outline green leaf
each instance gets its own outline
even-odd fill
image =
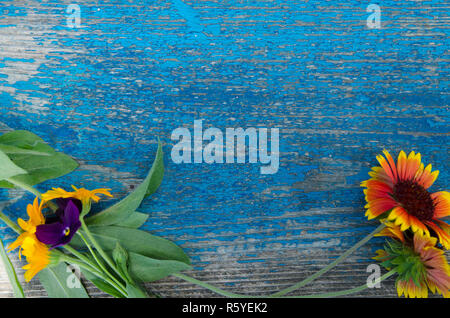
[[[114,297],[119,298],[124,298],[124,296],[112,286],[100,278],[88,271],[84,269],[82,269],[82,273],[86,279],[87,279],[93,283],[97,288],[106,293]]]
[[[10,178],[19,175],[28,173],[26,171],[19,167],[11,161],[9,157],[2,151],[0,149],[0,180],[2,180]]]
[[[106,226],[104,227],[90,227],[91,233],[104,250],[111,251],[116,247],[116,243],[119,242],[122,247],[129,251],[153,258],[163,260],[175,260],[189,264],[191,264],[189,258],[181,248],[172,242],[161,237],[152,235],[147,232],[135,229],[115,226]],[[84,245],[82,242],[74,237],[70,244],[81,249]]]
[[[128,295],[128,298],[148,298],[148,295],[141,289],[131,284],[127,284],[126,287],[126,291]]]
[[[81,283],[77,277],[70,271],[68,271],[67,264],[62,262],[57,265],[48,267],[43,270],[39,272],[38,276],[40,281],[46,290],[50,298],[88,298],[89,296]],[[70,288],[69,282],[76,282],[75,287]],[[75,276],[68,277],[73,274]]]
[[[164,173],[164,169],[163,152],[161,143],[158,140],[158,147],[156,157],[154,160],[150,173],[151,173],[151,177],[145,196],[146,197],[154,193],[158,188],[162,182]]]
[[[134,228],[136,229],[140,227],[145,223],[149,216],[149,215],[144,213],[138,212],[136,211],[131,214],[125,219],[121,221],[114,225],[125,227]]]
[[[4,153],[8,155],[15,154],[20,154],[29,155],[42,156],[46,157],[51,156],[51,155],[45,152],[42,152],[24,149],[15,146],[0,144],[0,150],[4,152]]]
[[[191,266],[187,265],[186,263],[172,260],[159,260],[148,257],[131,252],[129,255],[130,258],[129,263],[129,268],[131,276],[137,280],[143,282],[150,282],[158,280],[178,272],[191,269]]]
[[[0,251],[1,257],[3,261],[4,267],[8,276],[10,282],[13,289],[14,294],[16,298],[25,298],[23,290],[21,285],[19,281],[14,268],[8,256],[7,255],[2,241],[0,239]]]
[[[163,165],[163,155],[161,142],[159,143],[157,153],[152,166],[146,178],[135,190],[122,200],[110,207],[90,217],[85,220],[87,225],[95,226],[117,224],[129,217],[140,205],[144,197],[154,192],[161,183],[164,168]]]
[[[0,136],[0,150],[17,166],[25,171],[25,173],[17,174],[10,179],[32,186],[47,180],[59,177],[68,173],[78,167],[78,163],[70,157],[62,153],[56,151],[48,145],[38,136],[30,132],[17,130],[6,133]],[[0,182],[0,188],[12,188],[13,184],[4,180]],[[7,170],[3,168],[3,163],[1,161],[2,171]]]

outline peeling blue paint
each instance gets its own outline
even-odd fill
[[[424,159],[442,172],[433,189],[449,188],[449,95],[448,40],[450,30],[444,22],[447,13],[439,9],[439,0],[425,3],[382,1],[382,29],[372,31],[365,26],[366,6],[359,1],[276,1],[264,2],[232,1],[223,2],[170,0],[149,3],[141,1],[82,4],[82,28],[67,28],[65,5],[38,1],[32,10],[15,7],[12,1],[6,1],[10,13],[0,10],[0,31],[20,38],[30,29],[33,33],[24,39],[23,53],[0,42],[0,123],[14,129],[31,129],[58,149],[68,152],[83,163],[85,169],[40,185],[40,189],[77,184],[92,188],[107,186],[113,189],[117,201],[143,178],[153,159],[158,137],[164,142],[166,174],[162,187],[140,209],[152,216],[144,228],[183,244],[198,265],[210,261],[203,254],[214,253],[222,246],[246,254],[241,245],[254,248],[237,261],[242,264],[265,262],[257,258],[278,244],[291,253],[316,250],[315,244],[322,244],[326,254],[348,247],[372,229],[375,223],[368,223],[363,214],[364,197],[359,184],[376,163],[375,156],[385,148],[396,154],[400,149],[420,151]],[[209,165],[173,164],[169,156],[173,141],[169,138],[173,129],[184,126],[190,127],[195,119],[203,119],[206,124],[223,130],[229,127],[257,127],[280,128],[280,170],[275,176],[261,176],[257,167],[251,164]],[[21,201],[6,208],[9,215],[22,217],[27,202]],[[26,20],[30,12],[51,24],[38,26]],[[293,259],[283,260],[279,264],[292,265]],[[1,190],[0,198],[5,199],[9,193]],[[432,27],[426,23],[433,18]]]

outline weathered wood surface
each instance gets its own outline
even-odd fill
[[[363,212],[364,199],[360,184],[384,147],[395,153],[401,149],[420,151],[425,159],[442,172],[434,189],[448,189],[449,165],[448,40],[450,3],[443,1],[381,1],[381,29],[369,29],[366,24],[368,1],[170,1],[77,1],[81,9],[81,28],[68,28],[66,8],[72,1],[2,0],[0,4],[0,126],[3,132],[11,129],[28,129],[41,136],[53,146],[71,155],[81,163],[80,169],[66,177],[42,184],[39,189],[76,184],[91,188],[107,186],[113,188],[116,198],[120,198],[142,179],[154,156],[158,136],[164,144],[166,169],[163,185],[140,209],[152,215],[144,228],[179,243],[191,255],[196,271],[190,273],[195,277],[234,291],[255,295],[274,292],[307,276],[331,261],[374,228],[376,224],[365,219]],[[260,175],[259,164],[173,164],[169,155],[174,143],[169,136],[176,127],[192,127],[194,119],[203,119],[204,126],[213,126],[223,130],[227,127],[257,127],[280,128],[280,169],[276,175]],[[384,240],[376,239],[359,249],[347,262],[295,294],[341,290],[363,284],[367,279],[366,267]],[[148,286],[163,296],[181,297],[214,296],[208,292],[173,277]],[[6,214],[15,217],[24,215],[25,201],[33,198],[21,191],[4,191],[0,192]],[[357,296],[396,296],[392,278],[380,289],[367,290]],[[27,295],[37,297],[46,295],[40,285],[33,282],[25,286]],[[12,296],[4,272],[0,277],[0,296]],[[2,228],[0,235],[9,242],[14,238],[11,231]]]

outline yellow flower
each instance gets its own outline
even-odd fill
[[[26,237],[21,247],[23,251],[22,254],[26,257],[28,264],[23,267],[26,271],[24,275],[25,281],[29,282],[38,272],[47,267],[50,262],[50,252],[47,246],[39,241],[38,241],[36,237]]]
[[[111,189],[103,189],[103,188],[92,190],[88,190],[84,188],[77,188],[72,185],[74,191],[70,192],[66,191],[61,188],[54,188],[48,191],[42,195],[42,199],[46,202],[58,198],[74,198],[80,200],[84,204],[89,203],[90,200],[97,202],[101,199],[97,194],[101,194],[105,195],[109,197],[113,197],[109,191]]]
[[[29,217],[29,221],[25,221],[19,217],[18,222],[19,226],[25,231],[8,247],[8,253],[20,246],[19,253],[19,259],[23,254],[26,258],[28,264],[23,267],[26,271],[24,276],[26,281],[29,282],[38,272],[46,267],[50,262],[50,252],[47,246],[39,241],[37,239],[35,234],[37,226],[45,223],[45,219],[42,213],[43,201],[39,204],[37,197],[32,204],[27,205],[27,213]]]
[[[18,222],[19,226],[25,231],[21,234],[20,234],[16,241],[11,244],[8,249],[8,252],[13,250],[22,245],[25,239],[29,237],[35,237],[36,228],[37,226],[45,223],[45,219],[42,213],[43,201],[39,204],[38,199],[39,198],[35,198],[33,205],[29,204],[27,207],[27,213],[29,217],[29,221],[25,221],[19,217]],[[19,258],[21,255],[21,248],[19,251]]]

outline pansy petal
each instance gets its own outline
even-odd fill
[[[39,241],[45,244],[50,245],[53,247],[60,245],[61,241],[64,236],[64,231],[65,227],[62,223],[56,222],[57,223],[39,225],[36,229],[36,236]]]
[[[73,198],[59,198],[55,200],[58,206],[58,210],[57,210],[56,214],[62,218],[64,210],[65,210],[68,204],[68,203],[72,201],[75,204],[79,211],[81,211],[82,207],[82,203],[80,200]]]
[[[61,242],[62,244],[66,244],[70,242],[73,236],[81,226],[81,222],[79,219],[79,215],[80,215],[78,207],[76,206],[74,202],[70,201],[67,205],[65,210],[64,211],[64,216],[62,220],[64,227],[69,230],[68,231],[66,230],[64,237]]]
[[[62,220],[61,220],[64,225],[69,227],[73,224],[77,224],[80,223],[79,217],[80,213],[80,212],[77,206],[71,201],[69,201],[64,211],[64,215]]]

